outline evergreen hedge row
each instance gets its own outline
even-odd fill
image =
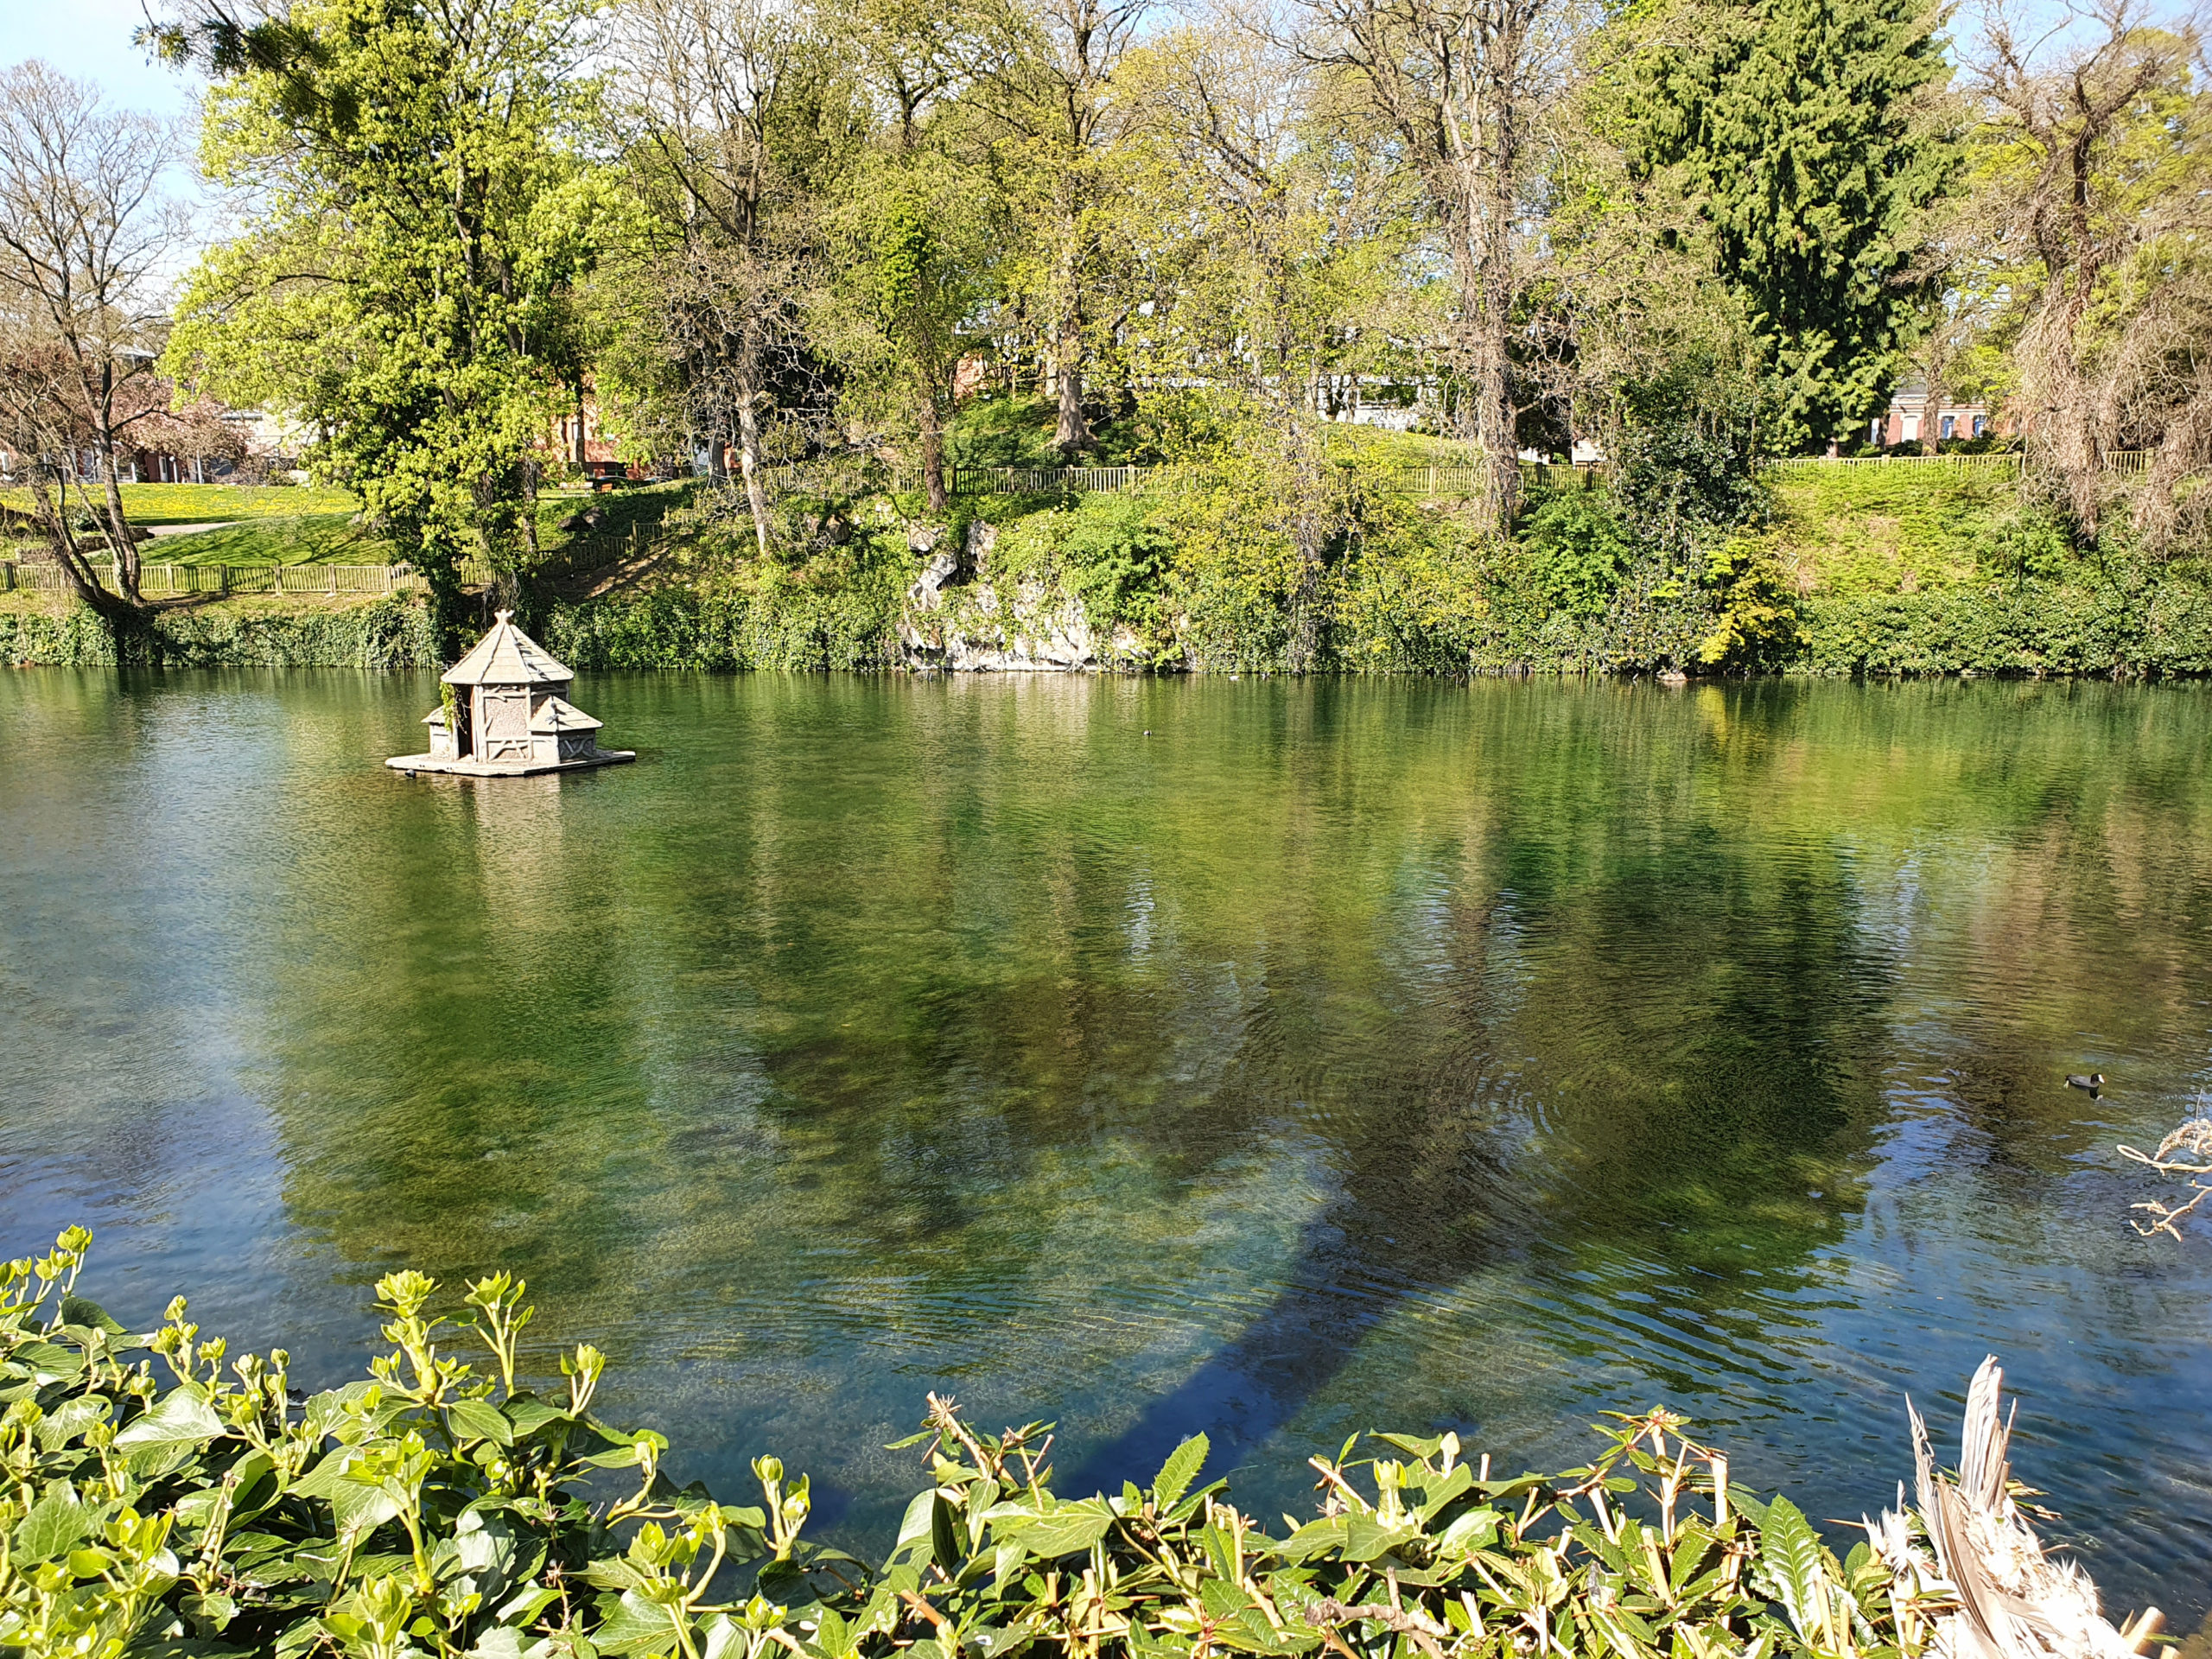
[[[1791,667],[1800,671],[1831,675],[2043,674],[2065,676],[2176,677],[2212,673],[2212,591],[2193,581],[2171,580],[2152,589],[2056,588],[2037,584],[1908,595],[1849,597],[1817,594],[1798,602],[1800,652]]]
[[[0,662],[46,666],[174,666],[353,667],[378,670],[433,666],[438,663],[423,606],[400,595],[353,607],[284,609],[252,601],[156,612],[142,626],[119,627],[82,605],[59,611],[35,608],[0,610]]]
[[[2153,585],[2078,587],[2034,582],[1904,595],[1809,594],[1796,601],[1796,646],[1769,664],[1785,672],[1828,676],[2036,675],[2158,677],[2212,675],[2212,587],[2172,576]],[[532,620],[550,651],[582,671],[878,670],[898,663],[899,588],[875,582],[840,590],[789,586],[753,592],[678,588],[551,605]],[[1648,672],[1691,664],[1709,618],[1692,601],[1651,601],[1584,617],[1517,598],[1478,605],[1459,595],[1363,582],[1349,587],[1320,634],[1319,667],[1332,671],[1447,674]],[[219,605],[157,613],[143,629],[123,634],[87,609],[0,611],[0,661],[36,665],[341,666],[385,670],[437,665],[423,606],[397,596],[346,609]],[[1281,629],[1203,666],[1282,669]]]
[[[1817,594],[1796,601],[1796,646],[1770,665],[1784,672],[1827,676],[2037,675],[2158,677],[2212,674],[2212,588],[2174,580],[2148,592],[2030,585],[1907,595],[1848,596]],[[1694,602],[1656,601],[1593,618],[1512,603],[1478,607],[1395,607],[1369,589],[1322,633],[1321,668],[1337,671],[1396,673],[1567,674],[1649,672],[1692,664],[1711,620]],[[681,590],[605,598],[550,611],[544,623],[547,646],[578,669],[874,669],[897,662],[896,605],[811,602],[796,607],[757,596],[709,596]],[[1273,651],[1221,656],[1223,667],[1281,670],[1279,636]]]

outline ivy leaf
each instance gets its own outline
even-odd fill
[[[670,1608],[650,1601],[634,1591],[626,1591],[592,1638],[602,1653],[632,1654],[664,1652],[675,1647],[677,1636]]]
[[[856,1643],[844,1618],[836,1609],[825,1606],[820,1610],[817,1630],[816,1644],[828,1659],[846,1659],[854,1650]]]
[[[168,1394],[152,1408],[128,1424],[118,1433],[114,1444],[118,1447],[199,1446],[224,1433],[224,1425],[203,1397],[181,1386]]]
[[[60,1311],[63,1325],[80,1327],[116,1338],[127,1334],[124,1326],[99,1305],[86,1299],[72,1295],[63,1298]]]
[[[477,1400],[454,1401],[446,1408],[448,1422],[456,1432],[456,1439],[490,1440],[502,1446],[512,1445],[515,1431],[504,1414],[487,1402]]]
[[[93,1510],[79,1502],[69,1484],[65,1481],[49,1489],[30,1510],[16,1530],[16,1563],[27,1566],[62,1557],[93,1529]]]
[[[65,1402],[40,1421],[35,1433],[41,1449],[48,1452],[58,1451],[94,1424],[106,1421],[111,1413],[111,1402],[103,1395],[78,1395]]]

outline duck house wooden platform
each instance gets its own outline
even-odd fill
[[[573,682],[574,675],[512,623],[510,611],[498,611],[494,626],[442,679],[459,693],[454,702],[459,730],[442,705],[425,717],[431,747],[427,753],[391,757],[385,763],[392,769],[483,777],[524,776],[619,764],[635,760],[635,752],[601,749],[596,740],[602,723],[569,703],[555,690]]]

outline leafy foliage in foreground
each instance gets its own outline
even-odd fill
[[[160,1331],[136,1337],[75,1290],[90,1236],[72,1228],[47,1256],[0,1268],[0,1649],[32,1658],[329,1652],[354,1659],[681,1655],[682,1659],[843,1659],[855,1655],[1167,1654],[1618,1655],[1623,1659],[1857,1659],[1919,1654],[1938,1605],[1917,1578],[1904,1590],[1864,1543],[1840,1562],[1786,1498],[1760,1503],[1665,1410],[1618,1422],[1592,1465],[1559,1474],[1496,1478],[1452,1437],[1375,1436],[1376,1457],[1318,1459],[1319,1513],[1274,1533],[1230,1505],[1224,1483],[1201,1484],[1206,1440],[1185,1442],[1145,1487],[1069,1501],[1052,1492],[1048,1426],[981,1435],[934,1395],[920,1446],[929,1474],[880,1568],[802,1539],[810,1487],[770,1456],[754,1462],[760,1501],[732,1505],[668,1479],[663,1436],[612,1427],[591,1410],[605,1360],[583,1344],[560,1359],[561,1382],[543,1392],[519,1375],[524,1285],[502,1274],[476,1281],[451,1319],[433,1312],[434,1282],[408,1271],[379,1281],[385,1342],[365,1380],[299,1400],[283,1351],[233,1358],[172,1302]],[[447,1350],[464,1334],[488,1357],[481,1370]]]

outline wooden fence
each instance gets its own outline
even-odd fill
[[[2018,451],[1982,454],[1852,457],[1808,457],[1770,460],[1762,464],[1765,469],[1784,471],[1848,468],[1922,467],[2018,470],[2024,458]]]
[[[1763,464],[1767,467],[1778,470],[1821,469],[1844,467],[1929,467],[1958,468],[1990,467],[2017,471],[2024,465],[2024,456],[2018,451],[1983,454],[1883,456],[1839,458],[1819,457],[1773,460]],[[2140,474],[2149,472],[2156,462],[2156,450],[2117,450],[2105,452],[2101,459],[2103,471],[2126,474]]]
[[[947,491],[954,494],[1009,494],[1086,493],[1204,488],[1220,481],[1219,475],[1204,469],[1178,467],[948,467],[944,468]],[[847,491],[856,486],[920,494],[925,485],[919,467],[903,467],[876,471],[847,463],[781,465],[766,469],[765,480],[771,487],[818,491],[835,482]],[[1431,465],[1394,464],[1379,469],[1382,487],[1393,493],[1421,496],[1465,496],[1480,489],[1487,469],[1478,461]],[[1595,463],[1554,464],[1525,462],[1520,464],[1524,480],[1552,487],[1586,486],[1602,467]]]

